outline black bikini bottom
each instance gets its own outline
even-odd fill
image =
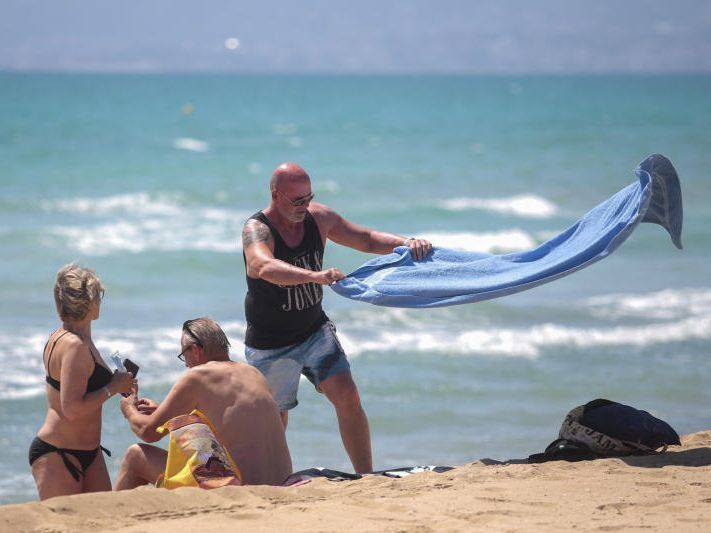
[[[79,450],[63,448],[58,448],[44,441],[38,437],[35,437],[30,446],[29,451],[29,462],[30,466],[40,457],[48,453],[57,452],[62,458],[65,466],[75,480],[79,481],[81,476],[85,475],[85,472],[95,459],[100,449],[104,451],[107,455],[111,456],[111,452],[102,446],[92,450]],[[66,454],[72,455],[81,464],[81,469],[74,465],[66,456]]]

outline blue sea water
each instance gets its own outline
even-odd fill
[[[520,458],[541,450],[555,437],[566,411],[593,398],[606,397],[650,411],[684,433],[710,428],[711,252],[711,189],[708,176],[711,148],[711,76],[582,76],[528,77],[168,75],[53,75],[0,73],[0,276],[0,443],[3,447],[0,504],[37,499],[27,460],[27,447],[44,419],[46,408],[42,347],[58,323],[51,293],[57,268],[73,260],[96,269],[108,288],[101,316],[92,333],[104,357],[117,349],[139,363],[142,393],[160,400],[183,369],[177,358],[181,322],[205,314],[221,322],[232,343],[233,359],[243,360],[245,278],[239,235],[245,218],[268,203],[268,178],[274,166],[291,159],[310,171],[316,197],[356,223],[401,234],[426,236],[439,245],[497,253],[530,248],[563,230],[594,206],[636,179],[631,171],[646,155],[657,151],[672,159],[680,175],[685,206],[684,251],[677,251],[662,228],[644,223],[613,256],[571,276],[521,294],[477,304],[430,310],[383,309],[346,300],[326,289],[324,307],[337,326],[370,420],[376,469],[419,464],[461,464],[481,458]],[[299,405],[291,415],[287,434],[296,470],[318,465],[350,470],[329,402],[302,380]],[[124,449],[135,440],[113,400],[105,406],[103,444],[115,453],[107,462],[114,478]],[[330,243],[324,263],[349,272],[371,257]]]

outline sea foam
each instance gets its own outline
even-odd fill
[[[49,201],[45,200],[41,205],[43,210],[47,212],[60,212],[106,216],[118,214],[129,214],[139,216],[159,215],[164,216],[177,216],[182,210],[179,204],[183,197],[179,194],[158,193],[152,195],[146,192],[133,193],[114,195],[103,197],[81,197]]]
[[[506,198],[457,198],[444,200],[440,202],[440,206],[446,210],[455,211],[460,211],[474,209],[486,210],[504,214],[528,218],[550,218],[556,215],[558,210],[555,204],[539,196],[532,194],[524,194]]]
[[[416,235],[428,240],[438,247],[489,253],[504,253],[529,249],[537,246],[537,240],[529,234],[517,228],[495,232],[484,232],[480,233],[472,232],[426,232]]]
[[[348,356],[353,359],[367,352],[384,357],[393,352],[404,352],[461,357],[513,357],[534,359],[543,356],[552,347],[570,347],[574,349],[589,349],[602,346],[635,347],[662,347],[666,344],[697,340],[707,342],[711,339],[711,291],[704,289],[682,289],[661,291],[649,294],[607,295],[566,304],[576,309],[576,314],[587,310],[593,323],[591,327],[574,325],[563,322],[543,321],[524,327],[511,327],[505,320],[466,327],[467,320],[457,320],[440,312],[435,315],[404,309],[388,309],[359,306],[352,311],[331,313],[339,329],[338,334]],[[110,366],[109,355],[116,351],[135,360],[141,367],[141,377],[143,385],[172,383],[185,369],[175,358],[179,350],[180,326],[176,325],[138,329],[113,328],[98,330],[95,334],[96,346]],[[42,351],[50,332],[24,329],[7,333],[0,338],[0,367],[8,369],[0,375],[0,399],[22,398],[43,394],[45,389]],[[233,360],[244,361],[244,333],[247,325],[242,319],[221,323],[232,345],[230,352]],[[652,316],[644,309],[666,302],[667,313]],[[616,310],[620,313],[612,324],[606,324],[595,316],[603,312],[608,320]]]
[[[98,198],[75,198],[42,203],[46,212],[61,212],[93,215],[105,221],[90,225],[85,222],[75,225],[54,225],[47,230],[52,239],[58,239],[62,246],[67,246],[87,255],[106,255],[123,252],[129,252],[198,250],[228,253],[237,251],[240,246],[239,234],[249,213],[214,207],[194,209],[182,205],[186,199],[180,194],[151,194],[141,192]]]
[[[190,138],[176,138],[173,143],[174,148],[188,151],[199,152],[207,152],[209,149],[209,144],[206,142],[198,139]]]
[[[65,245],[87,255],[107,255],[120,252],[171,251],[198,250],[225,253],[234,253],[239,247],[238,238],[244,218],[238,218],[230,225],[219,224],[202,216],[195,216],[179,220],[167,220],[149,219],[136,221],[126,219],[90,227],[58,226],[51,228],[51,233],[63,240]]]
[[[410,310],[378,308],[376,313],[363,308],[354,313],[352,319],[340,321],[339,331],[349,356],[368,352],[381,352],[409,350],[413,352],[466,356],[471,355],[524,357],[535,358],[544,354],[548,347],[567,346],[586,349],[601,346],[622,346],[646,347],[690,340],[711,340],[711,289],[689,289],[666,290],[645,294],[611,294],[566,304],[583,314],[587,312],[595,322],[589,327],[543,321],[527,327],[515,328],[503,324],[474,327],[461,327],[462,321],[454,319],[433,320],[433,316]]]
[[[626,346],[645,347],[689,340],[711,340],[711,317],[703,316],[677,321],[636,326],[624,326],[608,328],[585,328],[553,323],[544,323],[527,328],[488,327],[454,331],[423,331],[419,329],[379,330],[364,338],[352,333],[346,325],[340,328],[342,342],[348,354],[354,356],[368,352],[408,351],[418,353],[436,353],[444,355],[466,356],[470,355],[536,358],[544,354],[547,347],[568,346],[580,348],[592,348],[598,346]]]
[[[633,317],[647,319],[671,320],[682,318],[689,315],[698,316],[706,316],[711,315],[711,290],[705,288],[691,289],[664,290],[645,294],[615,294],[589,298],[584,302],[590,308],[594,315],[603,318],[614,319]]]

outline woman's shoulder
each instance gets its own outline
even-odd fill
[[[82,357],[89,353],[89,349],[88,346],[80,336],[72,332],[65,332],[61,334],[61,341],[56,344],[54,351],[54,355],[59,355],[62,360],[69,358]],[[55,339],[59,342],[59,336]]]

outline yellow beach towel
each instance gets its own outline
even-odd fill
[[[165,472],[156,483],[157,487],[172,489],[189,486],[210,489],[230,485],[241,485],[241,473],[227,450],[222,444],[215,429],[208,418],[198,410],[193,410],[190,414],[174,417],[156,430],[160,433],[170,431],[168,455]]]

